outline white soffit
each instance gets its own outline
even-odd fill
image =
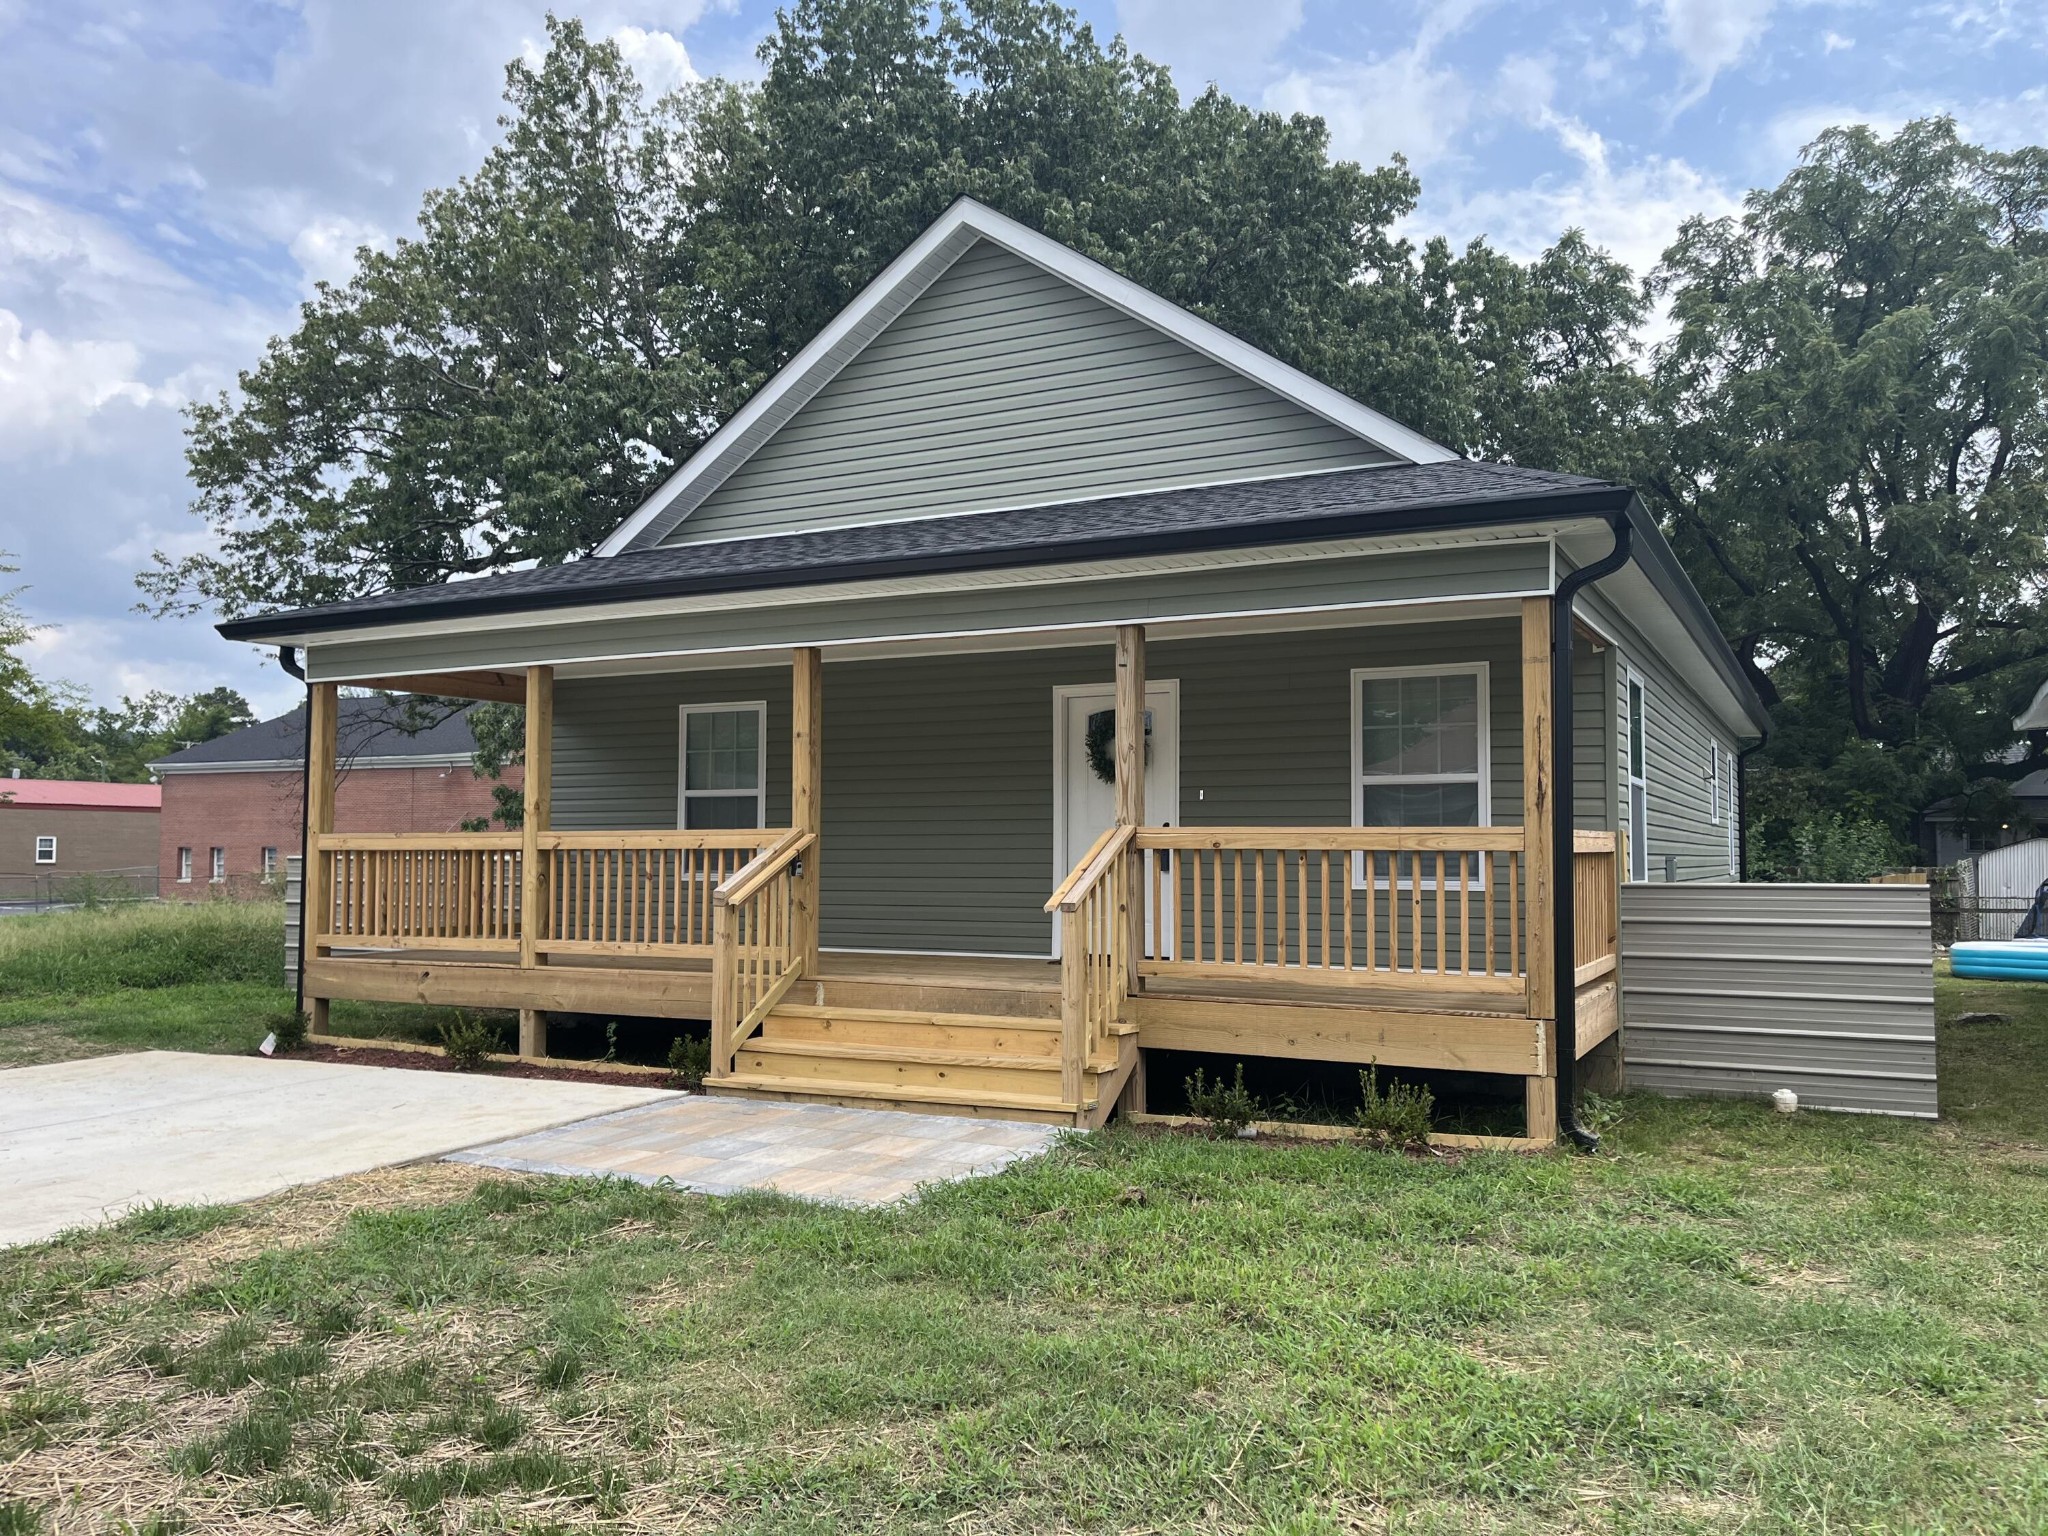
[[[1417,464],[1455,459],[1454,452],[1339,392],[1073,250],[969,198],[953,204],[658,488],[595,552],[599,558],[653,545],[674,528],[978,240],[986,239],[1400,459]]]

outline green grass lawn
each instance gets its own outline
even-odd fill
[[[709,1199],[630,1185],[514,1177],[450,1164],[392,1170],[239,1207],[147,1211],[112,1229],[0,1255],[0,1529],[523,1531],[2042,1532],[2048,1521],[2048,992],[1942,980],[1943,1068],[1952,1118],[1934,1125],[1633,1096],[1612,1102],[1601,1155],[1410,1157],[1340,1145],[1217,1141],[1182,1133],[1113,1131],[1074,1139],[1050,1157],[886,1211],[838,1211],[771,1198]],[[1955,1013],[1987,1008],[2009,1022],[1954,1027]]]

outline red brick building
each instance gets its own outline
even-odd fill
[[[142,895],[153,894],[157,874],[160,789],[155,785],[0,778],[0,903],[63,900],[67,888],[85,879],[121,886]]]
[[[217,892],[246,896],[283,877],[284,860],[301,850],[305,711],[300,709],[151,763],[161,780],[162,810],[158,828],[160,888],[166,898],[198,899]],[[434,832],[459,830],[464,820],[489,815],[493,808],[492,783],[471,768],[475,744],[464,712],[414,735],[396,728],[388,700],[346,697],[339,702],[337,832]],[[504,783],[518,787],[522,773],[517,766],[506,769]]]

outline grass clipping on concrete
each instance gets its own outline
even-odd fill
[[[1922,1125],[1630,1098],[1601,1155],[1439,1157],[1136,1130],[1077,1137],[1047,1157],[883,1211],[834,1210],[766,1197],[711,1199],[619,1183],[520,1178],[449,1165],[386,1172],[232,1209],[145,1211],[115,1228],[0,1257],[0,1501],[21,1529],[359,1530],[1130,1531],[2037,1531],[2048,1527],[2048,1168],[2038,1147]]]

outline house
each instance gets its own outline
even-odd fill
[[[1986,814],[1984,805],[1972,806],[1968,796],[1952,797],[1933,803],[1921,817],[1919,840],[1923,858],[1932,865],[1949,866],[1977,854],[2004,848],[2033,838],[2040,827],[2048,826],[2048,770],[2036,770],[2010,783],[2011,802],[2001,803],[1995,816]],[[2048,731],[2048,682],[2042,682],[2027,707],[2013,721],[2013,730],[2021,736]],[[2025,762],[2029,754],[2029,743],[2016,742],[2002,760],[2014,764]]]
[[[163,799],[158,844],[152,846],[166,897],[198,900],[214,894],[253,895],[282,881],[284,859],[301,851],[307,711],[301,708],[180,751],[149,764],[161,781]],[[401,707],[372,695],[337,700],[335,830],[446,834],[493,813],[492,784],[472,768],[475,746],[466,710],[431,715],[424,728],[408,732]],[[518,785],[520,769],[507,769],[504,782]]]
[[[0,902],[63,900],[69,891],[87,883],[136,895],[155,894],[160,793],[156,785],[9,778],[0,781]]]
[[[1584,1056],[1617,1028],[1617,880],[1729,880],[1735,871],[1734,754],[1768,724],[1734,657],[1640,501],[1625,485],[1464,459],[1047,238],[966,200],[946,212],[583,561],[223,623],[225,636],[295,648],[315,686],[314,869],[305,979],[316,1024],[332,997],[518,1007],[523,1052],[543,1053],[549,1009],[710,1019],[714,1091],[1099,1124],[1119,1104],[1142,1109],[1146,1052],[1181,1050],[1503,1074],[1522,1080],[1530,1137],[1553,1140]],[[522,831],[449,838],[337,833],[326,770],[340,685],[526,702],[527,813]]]

